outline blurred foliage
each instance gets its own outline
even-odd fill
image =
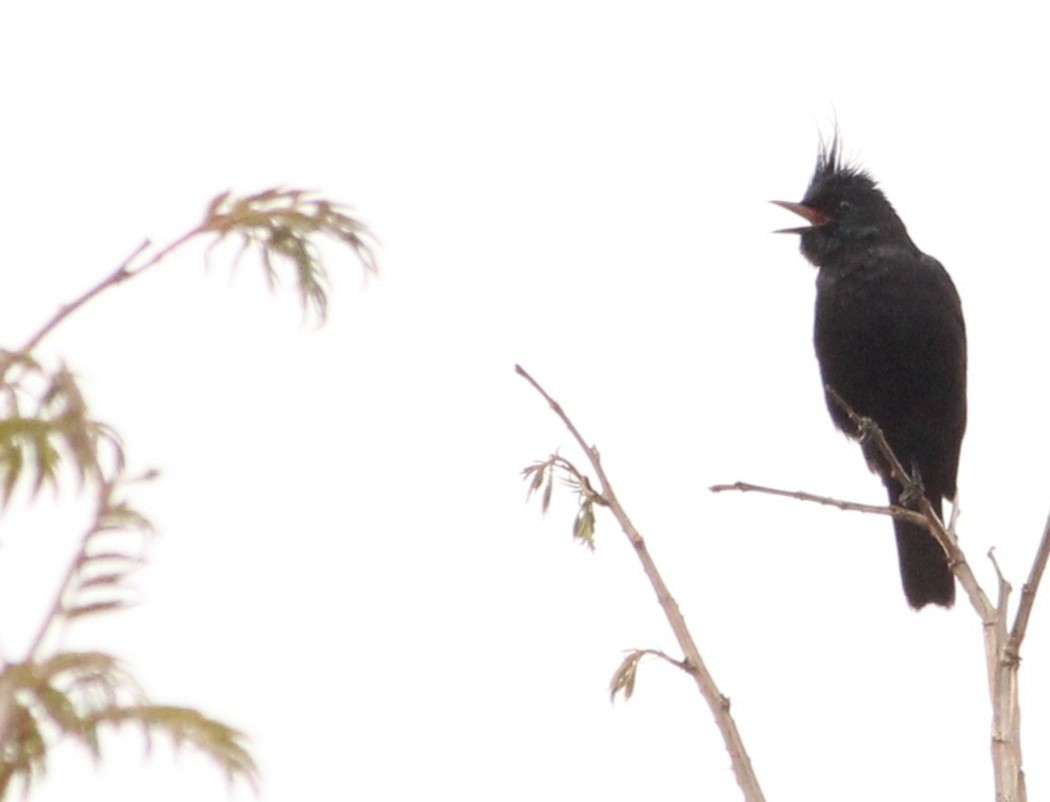
[[[239,238],[241,247],[236,259],[252,248],[259,251],[267,282],[273,289],[279,282],[279,266],[283,264],[293,267],[296,285],[304,311],[314,310],[323,322],[327,313],[327,286],[326,273],[317,241],[318,236],[324,236],[350,248],[356,255],[367,273],[376,273],[377,269],[369,231],[344,208],[301,190],[272,189],[250,196],[235,199],[229,192],[218,195],[209,205],[201,230],[219,235],[209,250],[229,236]]]
[[[108,459],[118,472],[124,468],[123,451],[118,437],[109,427],[89,417],[85,400],[73,375],[63,364],[49,371],[27,353],[0,352],[0,476],[1,499],[5,507],[10,501],[12,492],[19,481],[25,478],[34,497],[46,483],[56,490],[61,465],[69,466],[81,485],[90,480],[100,480],[104,472],[99,461]]]
[[[57,495],[67,482],[80,492],[92,492],[95,502],[92,519],[23,660],[0,660],[0,797],[6,796],[16,779],[27,789],[46,772],[50,750],[61,740],[73,741],[101,760],[100,730],[130,724],[140,727],[149,744],[155,735],[166,735],[178,746],[193,746],[211,758],[231,780],[240,779],[255,787],[258,772],[242,733],[191,708],[150,703],[130,672],[118,659],[103,651],[67,652],[60,646],[65,629],[81,620],[122,609],[134,601],[128,580],[143,563],[144,539],[152,530],[151,523],[128,502],[125,491],[135,482],[154,478],[152,472],[136,478],[126,475],[124,450],[116,431],[93,417],[74,374],[62,362],[50,366],[37,356],[38,345],[63,321],[100,294],[162,263],[167,257],[198,237],[214,237],[211,247],[233,236],[240,241],[239,259],[248,250],[257,253],[268,284],[275,289],[282,269],[291,268],[302,307],[326,319],[329,280],[317,241],[322,236],[349,248],[367,273],[377,272],[369,231],[340,206],[301,190],[274,189],[241,198],[225,192],[213,199],[199,225],[162,249],[144,243],[118,268],[60,310],[17,350],[0,350],[0,513],[22,495],[28,503],[39,503],[39,493],[46,485]]]

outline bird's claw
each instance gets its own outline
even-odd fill
[[[856,428],[857,426],[857,439],[861,446],[868,445],[878,428],[874,420],[869,417],[863,416],[857,419]]]
[[[917,509],[926,495],[922,478],[917,467],[913,466],[907,481],[903,484],[902,491],[899,497],[899,501],[901,505],[908,508]]]

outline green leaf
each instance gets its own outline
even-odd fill
[[[176,746],[189,745],[198,749],[211,758],[226,772],[228,780],[241,779],[256,787],[258,775],[258,769],[246,745],[246,738],[243,733],[217,721],[208,718],[198,711],[189,708],[143,704],[99,711],[94,717],[97,722],[108,722],[119,726],[124,723],[135,723],[141,726],[147,740],[156,730],[170,736]]]
[[[36,664],[33,672],[50,682],[63,675],[78,677],[90,676],[107,678],[116,686],[129,682],[129,677],[122,663],[115,658],[103,652],[89,651],[91,652],[62,652]]]
[[[37,721],[23,704],[16,702],[10,708],[11,723],[9,731],[16,733],[17,737],[7,741],[0,766],[0,775],[5,781],[13,774],[20,776],[27,791],[34,780],[44,775],[46,771],[47,745]],[[6,781],[2,787],[6,788]]]
[[[645,652],[638,650],[634,650],[628,654],[617,668],[610,683],[610,701],[614,701],[618,693],[623,693],[625,700],[629,700],[633,694],[637,677],[638,665]]]
[[[543,485],[547,463],[537,463],[524,469],[522,474],[526,480],[531,476],[531,483],[527,495],[527,499]]]
[[[0,471],[3,475],[3,505],[5,506],[9,503],[11,495],[24,466],[24,461],[22,449],[10,443],[5,443],[0,446]]]
[[[72,620],[86,616],[96,614],[124,609],[131,605],[124,601],[104,601],[79,605],[65,611],[64,615],[67,620]]]
[[[593,509],[593,503],[588,499],[582,501],[573,525],[573,537],[586,545],[593,551],[595,547],[594,540],[594,535],[595,521]]]
[[[98,574],[79,580],[79,589],[86,590],[105,587],[110,588],[117,586],[127,578],[127,572],[113,572],[111,573]]]

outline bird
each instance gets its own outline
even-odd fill
[[[814,343],[828,410],[836,427],[857,440],[862,433],[834,396],[836,392],[857,414],[875,421],[912,481],[903,484],[894,479],[875,453],[866,453],[870,470],[880,475],[892,506],[914,506],[914,490],[921,489],[940,518],[945,498],[955,504],[959,461],[967,414],[966,391],[967,351],[965,324],[960,298],[952,279],[939,261],[919,250],[879,185],[865,170],[842,158],[839,133],[820,145],[815,171],[801,202],[772,201],[803,218],[808,224],[776,232],[800,235],[800,253],[817,268]],[[924,526],[893,518],[902,584],[907,601],[916,611],[929,604],[951,607],[955,597],[954,577],[943,548]]]

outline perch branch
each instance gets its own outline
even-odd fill
[[[708,489],[714,493],[733,491],[745,492],[754,492],[790,498],[805,502],[810,502],[833,507],[846,511],[851,511],[889,516],[925,526],[927,522],[925,515],[900,507],[862,504],[813,494],[803,491],[790,491],[738,481],[732,484],[713,485]]]
[[[1020,647],[1025,635],[1034,599],[1050,556],[1050,518],[1047,523],[1022,595],[1012,631],[1008,632],[1006,624],[1011,586],[1001,572],[993,553],[988,552],[998,580],[997,604],[993,605],[977,581],[959,545],[953,526],[946,528],[928,499],[923,495],[917,503],[918,512],[886,507],[871,507],[802,492],[774,489],[738,482],[731,485],[717,485],[711,488],[714,493],[730,490],[760,492],[833,506],[847,510],[894,516],[924,525],[937,540],[945,553],[951,568],[966,592],[982,623],[990,698],[993,713],[991,743],[997,802],[1027,802],[1027,792],[1021,756],[1019,687]],[[868,455],[872,448],[891,478],[906,488],[914,486],[917,480],[902,465],[875,421],[857,414],[829,385],[827,395],[849,416]]]
[[[986,626],[991,625],[997,616],[996,610],[978,583],[954,533],[946,529],[929,500],[923,495],[916,506],[924,519],[923,523],[945,551],[949,564],[969,598],[972,605]],[[856,413],[844,399],[831,386],[825,386],[829,395],[875,448],[880,457],[884,459],[892,477],[904,487],[914,484],[914,478],[903,466],[890,446],[877,422]]]

